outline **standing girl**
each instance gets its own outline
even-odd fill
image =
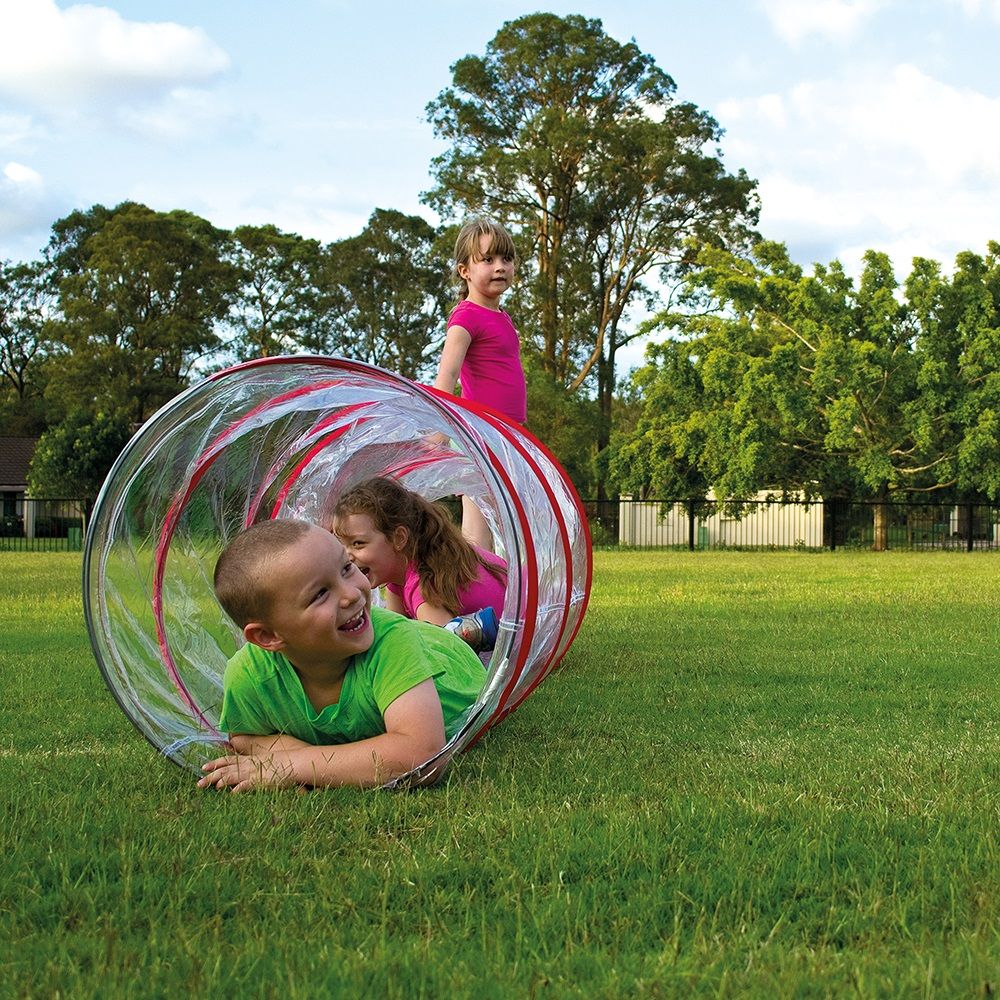
[[[450,627],[457,616],[476,616],[476,623],[485,632],[477,643],[462,631],[469,623],[458,628],[459,634],[475,647],[490,648],[496,636],[496,622],[503,610],[508,566],[499,556],[469,543],[444,509],[386,477],[372,477],[341,495],[333,511],[333,528],[349,555],[374,586],[386,585],[388,608],[410,617]]]
[[[512,237],[501,225],[478,217],[466,223],[459,232],[455,248],[455,273],[460,283],[461,300],[449,317],[444,346],[435,383],[436,388],[454,394],[457,381],[461,383],[461,397],[488,405],[520,424],[526,423],[526,379],[521,362],[519,336],[508,314],[500,308],[499,300],[513,280],[516,255]],[[468,497],[463,497],[462,531],[469,540],[484,549],[492,549],[492,537],[487,521]]]

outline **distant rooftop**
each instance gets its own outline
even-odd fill
[[[14,437],[0,436],[0,487],[25,487],[27,483],[27,476],[29,464],[39,439],[31,437]]]

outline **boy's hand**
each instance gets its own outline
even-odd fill
[[[262,787],[375,787],[409,772],[434,758],[446,745],[442,707],[433,679],[427,678],[398,696],[384,711],[385,732],[356,742],[336,745],[312,745],[287,735],[230,734],[230,743],[236,753],[209,761],[201,767],[206,774],[196,782],[198,787],[240,792]],[[420,782],[429,784],[443,773],[442,766]]]
[[[263,787],[286,787],[296,784],[291,763],[275,755],[261,756],[244,755],[221,757],[205,763],[201,769],[207,773],[197,781],[198,788],[207,788],[214,787],[220,790],[228,788],[233,792],[241,792]]]

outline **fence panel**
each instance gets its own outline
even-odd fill
[[[81,551],[91,505],[89,500],[40,498],[36,499],[19,496],[4,499],[0,521],[0,551]]]
[[[1000,505],[979,501],[941,502],[897,498],[885,504],[869,501],[827,500],[777,500],[757,499],[738,502],[709,500],[689,501],[621,498],[589,501],[585,504],[595,546],[604,547],[715,549],[772,549],[873,548],[877,522],[881,524],[888,549],[1000,549]]]

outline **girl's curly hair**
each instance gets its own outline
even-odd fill
[[[485,567],[498,581],[505,582],[505,575],[501,569],[481,558],[474,547],[467,541],[445,508],[407,489],[394,480],[383,477],[372,477],[351,488],[338,499],[333,511],[333,521],[352,514],[364,514],[370,518],[375,529],[390,538],[398,526],[406,528],[407,538],[402,554],[407,562],[416,566],[422,594],[429,602],[440,605],[454,614],[459,610],[458,591],[474,582],[478,576],[480,566]]]

